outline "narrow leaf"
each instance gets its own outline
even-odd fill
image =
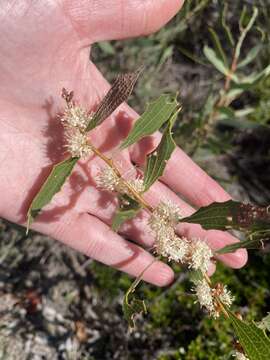
[[[209,63],[201,59],[191,52],[185,48],[181,46],[178,46],[179,51],[185,56],[194,62],[204,66],[209,66]]]
[[[244,89],[238,87],[232,86],[230,90],[228,91],[226,95],[229,100],[230,98],[230,102],[231,102],[238,97],[244,92]]]
[[[125,319],[128,321],[129,328],[132,329],[135,327],[135,323],[134,319],[135,315],[142,313],[147,313],[147,311],[146,306],[144,301],[136,298],[132,292],[128,292],[125,296],[123,306],[123,311]]]
[[[172,153],[176,146],[176,145],[172,137],[172,127],[177,117],[178,113],[177,111],[170,119],[166,128],[162,136],[160,143],[155,151],[147,156],[147,160],[146,169],[144,177],[144,190],[147,191],[152,185],[163,173],[167,162],[170,158]]]
[[[125,221],[130,220],[135,217],[140,210],[141,210],[141,206],[133,199],[127,195],[122,195],[119,200],[120,202],[120,206],[115,215],[113,219],[112,226],[113,231],[117,231],[120,227]]]
[[[128,322],[129,326],[130,329],[134,329],[135,325],[134,319],[137,314],[144,313],[146,314],[147,312],[146,306],[144,301],[137,298],[136,298],[134,294],[137,287],[142,279],[142,278],[144,274],[153,264],[156,260],[155,258],[142,272],[136,279],[132,284],[126,293],[124,299],[122,307],[123,307],[123,311],[125,318]]]
[[[270,339],[266,336],[265,332],[258,327],[253,323],[247,323],[239,319],[232,313],[228,312],[230,319],[241,344],[249,360],[270,360]]]
[[[249,204],[245,204],[231,200],[224,202],[215,202],[206,207],[202,207],[191,216],[181,219],[181,222],[194,223],[200,224],[205,229],[211,229],[224,230],[233,229],[240,230],[261,231],[270,227],[270,216],[269,209],[265,207],[260,207]]]
[[[109,41],[105,41],[101,42],[98,42],[97,45],[103,52],[104,54],[109,55],[115,55],[116,53],[115,49]]]
[[[228,41],[231,47],[234,47],[235,41],[233,37],[232,33],[229,27],[226,22],[226,19],[228,7],[228,3],[225,2],[222,10],[221,17],[221,24],[223,28]]]
[[[222,254],[229,253],[236,251],[236,250],[241,248],[252,249],[256,249],[261,248],[263,247],[265,242],[270,240],[270,229],[266,230],[263,230],[255,232],[253,232],[249,234],[248,239],[229,245],[228,245],[217,251],[218,254]]]
[[[78,160],[77,156],[73,158],[69,158],[53,166],[52,170],[50,174],[33,200],[28,211],[27,216],[27,233],[30,226],[34,219],[39,213],[45,205],[46,205],[50,202],[54,195],[60,191],[62,186],[63,185],[73,169]]]
[[[171,95],[163,95],[153,102],[149,104],[146,110],[140,118],[136,121],[134,126],[130,132],[128,136],[122,144],[120,149],[123,149],[135,143],[144,137],[150,135],[159,129],[171,116],[177,109],[179,105],[175,97]]]
[[[270,75],[270,65],[267,66],[267,67],[260,72],[258,73],[253,73],[249,75],[237,80],[237,83],[239,87],[246,89],[250,88],[253,84],[254,85],[264,78]]]
[[[142,71],[142,68],[139,68],[136,72],[132,73],[120,74],[113,83],[112,86],[101,102],[98,108],[89,123],[87,128],[87,132],[99,125],[107,118],[124,102],[128,99],[139,76]]]
[[[212,38],[213,43],[215,48],[216,53],[217,53],[219,58],[221,59],[227,69],[228,67],[228,60],[226,55],[221,44],[220,40],[218,35],[213,28],[210,28],[208,29]]]
[[[214,50],[214,49],[211,48],[207,46],[204,46],[203,50],[204,54],[206,57],[212,64],[217,70],[226,76],[230,76],[236,83],[238,80],[237,76],[234,74],[230,74],[230,70],[227,68],[222,59],[219,58]]]
[[[247,35],[247,34],[251,29],[258,15],[258,10],[255,6],[253,9],[253,13],[246,27],[242,29],[241,34],[237,43],[235,51],[235,58],[238,59],[240,55],[242,45],[244,40]]]
[[[246,66],[252,62],[254,60],[255,60],[258,54],[262,48],[262,45],[260,44],[255,46],[248,52],[248,53],[245,58],[245,59],[238,63],[237,68],[242,68]]]
[[[231,108],[228,106],[226,107],[220,107],[218,108],[218,112],[222,115],[217,118],[224,120],[222,119],[233,119],[235,116],[235,111]]]

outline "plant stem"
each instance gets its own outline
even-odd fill
[[[119,170],[116,166],[111,158],[109,158],[102,153],[95,147],[91,144],[89,143],[90,146],[93,153],[103,160],[115,173],[122,183],[129,191],[129,192],[136,201],[141,204],[141,206],[147,210],[151,213],[155,210],[154,209],[151,205],[147,203],[143,197],[135,190],[133,188],[122,176]]]

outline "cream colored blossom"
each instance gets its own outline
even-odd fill
[[[210,261],[213,256],[212,250],[210,248],[206,243],[206,242],[199,239],[193,239],[190,245],[189,267],[194,269],[195,270],[201,270],[204,274],[208,270],[210,263]]]
[[[89,116],[86,110],[79,106],[72,105],[72,106],[66,108],[61,120],[65,125],[72,128],[76,128],[83,132],[84,131],[86,130],[88,124],[91,119],[91,116]]]
[[[79,129],[74,128],[72,129],[66,129],[65,138],[66,142],[65,146],[73,158],[74,157],[80,157],[85,158],[91,154],[91,148],[88,143],[88,139],[86,134],[81,133]]]
[[[179,207],[170,201],[163,201],[159,203],[159,204],[154,210],[149,220],[149,225],[151,229],[154,233],[160,233],[162,230],[166,232],[166,227],[172,227],[176,225],[181,216],[181,213]]]
[[[226,306],[229,307],[231,306],[234,300],[234,295],[233,297],[231,293],[227,288],[227,286],[224,286],[223,289],[222,293],[219,296],[220,301]]]
[[[137,178],[135,179],[129,180],[128,183],[133,189],[135,191],[139,193],[144,191],[144,184],[143,179]]]
[[[96,184],[97,182],[97,187],[98,187],[104,190],[113,191],[117,191],[117,190],[119,186],[119,178],[112,168],[108,166],[105,166],[97,175],[95,178]]]
[[[234,351],[236,352],[232,355],[237,359],[235,360],[249,360],[249,358],[248,358],[242,353],[238,351]]]
[[[187,255],[188,254],[189,246],[187,242],[187,239],[178,237],[177,235],[174,235],[167,244],[165,248],[165,253],[169,260],[171,260],[177,262],[184,262]]]
[[[206,308],[210,314],[213,314],[215,311],[214,303],[212,294],[212,290],[211,288],[205,279],[198,281],[195,286],[194,290],[198,299],[198,301],[200,304],[200,306]]]

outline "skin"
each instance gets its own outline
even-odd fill
[[[60,95],[63,87],[74,91],[76,100],[90,110],[98,104],[110,86],[93,63],[89,61],[89,46],[98,41],[146,35],[158,30],[175,15],[182,5],[181,0],[107,0],[67,0],[33,1],[27,0],[13,1],[3,0],[0,9],[0,36],[1,40],[0,59],[0,189],[1,195],[0,216],[16,223],[25,224],[27,210],[34,196],[49,173],[52,164],[63,159],[63,128],[57,116],[65,107]],[[148,250],[155,242],[146,226],[147,216],[143,211],[136,219],[122,226],[120,234],[110,231],[110,224],[116,204],[115,196],[95,188],[95,177],[103,163],[98,159],[93,157],[78,163],[69,180],[33,224],[33,229],[50,236],[98,261],[136,276],[154,259]],[[180,206],[184,215],[192,213],[196,207],[206,205],[214,201],[225,201],[231,197],[184,153],[179,147],[174,153],[160,182],[156,183],[146,195],[146,199],[153,205],[168,197]],[[142,165],[146,154],[153,149],[157,142],[159,134],[148,138],[121,153],[115,151],[118,145],[127,134],[138,115],[124,103],[118,110],[91,134],[91,141],[107,154],[112,154],[116,162],[127,175],[136,172],[133,164]],[[186,236],[201,236],[215,249],[238,240],[228,234],[218,231],[203,231],[200,226],[183,224],[178,229],[179,233]],[[169,266],[161,262],[156,262],[144,273],[144,280],[159,286],[168,285],[173,279],[173,272]],[[239,268],[247,262],[246,250],[240,250],[233,254],[223,255],[220,259],[230,267]],[[187,202],[180,199],[175,193],[180,194]],[[213,264],[209,272],[215,271]]]

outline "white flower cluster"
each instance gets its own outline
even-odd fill
[[[207,244],[199,239],[193,239],[189,242],[187,239],[178,237],[175,233],[174,228],[181,217],[181,212],[178,206],[170,201],[163,201],[154,210],[149,220],[149,225],[154,234],[156,241],[155,247],[158,254],[165,256],[172,260],[182,262],[188,264],[189,268],[196,270],[201,270],[204,274],[208,269],[213,253]]]
[[[214,303],[212,294],[212,290],[211,288],[205,279],[198,281],[195,286],[194,291],[195,291],[199,302],[201,307],[205,307],[210,314],[213,314],[215,311]]]
[[[155,208],[149,221],[150,228],[154,231],[158,231],[158,230],[160,226],[166,226],[171,227],[175,226],[182,216],[180,208],[171,201],[167,200],[168,201],[161,201],[157,207]]]
[[[129,186],[131,186],[133,190],[139,193],[143,192],[144,190],[144,184],[143,179],[137,178],[133,179],[132,179],[128,181]]]
[[[194,269],[195,270],[201,270],[204,274],[208,270],[210,263],[211,259],[213,256],[212,250],[210,248],[206,243],[206,242],[199,239],[193,239],[191,243],[190,244],[190,250],[189,267]]]
[[[155,249],[156,253],[169,259],[178,262],[183,262],[188,253],[189,246],[187,240],[179,237],[175,234],[174,227],[177,223],[181,217],[181,212],[178,206],[170,201],[162,201],[155,209],[151,215],[149,219],[148,223],[155,237]]]
[[[76,128],[83,132],[86,130],[88,124],[91,119],[91,116],[89,116],[86,110],[79,106],[72,105],[67,107],[66,108],[61,120],[66,126],[73,128]]]
[[[113,191],[117,191],[119,188],[119,178],[111,167],[107,166],[105,166],[97,175],[95,178],[96,184],[97,182],[97,187],[104,190]]]
[[[194,270],[199,271],[203,274],[206,274],[211,262],[213,255],[212,251],[205,241],[195,238],[188,240],[185,238],[178,237],[175,233],[175,227],[181,217],[181,211],[176,205],[169,201],[168,202],[162,201],[155,209],[151,215],[148,223],[155,237],[155,249],[156,253],[174,261],[183,263],[188,265],[188,267]],[[202,280],[196,281],[194,291],[195,291],[199,302],[202,307],[206,308],[210,315],[216,318],[218,317],[220,312],[219,307],[219,302],[228,307],[230,307],[233,301],[233,298],[230,291],[227,290],[226,286],[219,285],[217,288],[212,288],[204,278]]]
[[[214,318],[218,318],[220,314],[219,307],[216,299],[218,298],[224,306],[230,307],[233,301],[234,301],[234,297],[232,296],[230,291],[228,290],[226,286],[221,286],[218,290],[214,288],[211,288],[207,281],[203,278],[202,280],[196,281],[194,290],[195,292],[201,307],[204,307]]]
[[[92,151],[90,146],[89,145],[87,135],[86,133],[79,132],[81,131],[77,129],[67,128],[65,134],[65,138],[66,142],[65,146],[68,150],[72,157],[80,157],[85,158],[90,155]]]
[[[237,359],[235,360],[249,360],[249,358],[248,358],[242,353],[238,351],[234,351],[236,352],[232,355]]]
[[[104,190],[112,191],[116,191],[122,194],[128,194],[132,196],[128,187],[124,184],[123,183],[112,168],[108,166],[105,166],[97,175],[95,178],[98,187]],[[143,191],[144,190],[144,186],[143,181],[142,179],[136,178],[137,179],[132,179],[127,181],[127,182],[132,189],[138,193]]]
[[[83,108],[76,106],[72,104],[66,108],[64,113],[60,120],[64,124],[66,145],[65,146],[73,158],[74,157],[80,157],[85,158],[91,154],[91,149],[88,142],[86,131],[87,126],[91,118]]]
[[[226,306],[229,307],[231,306],[235,298],[234,297],[233,295],[232,297],[231,291],[228,290],[226,286],[224,286],[223,289],[222,293],[219,296],[220,301]]]

